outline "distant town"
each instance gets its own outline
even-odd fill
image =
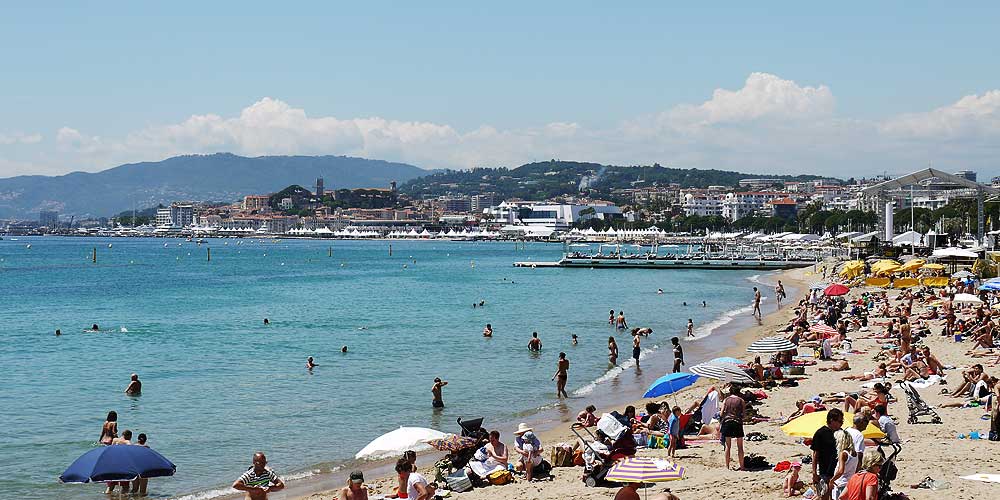
[[[37,221],[15,220],[0,222],[0,231],[10,235],[43,234],[116,236],[250,237],[417,238],[444,237],[558,239],[567,234],[652,231],[656,234],[706,234],[710,231],[748,231],[825,234],[870,232],[886,222],[886,206],[895,216],[894,227],[899,230],[936,231],[960,234],[976,232],[977,200],[1000,187],[1000,177],[992,179],[990,186],[977,183],[977,172],[965,170],[951,174],[927,175],[871,193],[873,187],[883,186],[891,180],[885,176],[846,181],[830,179],[797,180],[746,177],[730,186],[683,187],[678,183],[645,185],[641,179],[623,187],[598,191],[590,185],[600,174],[580,179],[577,192],[540,199],[507,198],[483,184],[473,193],[465,189],[437,194],[405,193],[393,182],[386,186],[351,189],[325,189],[325,179],[317,178],[309,188],[293,185],[272,193],[249,194],[231,204],[179,200],[152,208],[122,212],[112,217],[78,220],[51,210],[40,211]]]

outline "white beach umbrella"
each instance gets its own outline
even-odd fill
[[[978,254],[969,250],[953,247],[934,250],[932,256],[937,257],[969,258],[977,258]]]
[[[400,428],[380,436],[372,441],[355,455],[355,459],[376,459],[399,455],[408,450],[418,451],[430,449],[427,440],[446,438],[447,434],[433,429],[417,427],[400,427]]]
[[[955,294],[953,302],[958,303],[983,304],[981,299],[974,295],[965,293]]]
[[[773,353],[791,350],[797,350],[797,346],[785,338],[783,337],[776,336],[772,337],[763,338],[753,342],[747,349],[748,352],[761,353]]]
[[[745,372],[733,364],[725,363],[716,364],[709,362],[693,365],[689,370],[693,373],[708,378],[719,380],[725,382],[733,382],[751,384],[755,381]]]
[[[952,274],[952,278],[960,278],[958,279],[965,278],[973,277],[977,276],[975,274],[965,270]]]

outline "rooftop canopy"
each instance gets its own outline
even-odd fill
[[[994,194],[1000,194],[1000,190],[971,180],[932,168],[927,168],[887,181],[863,189],[863,195],[870,196],[883,192],[895,189],[901,189],[927,179],[937,178],[957,185],[961,188],[976,189],[980,189],[987,193]]]

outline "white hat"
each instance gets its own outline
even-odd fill
[[[513,433],[518,436],[522,435],[527,432],[533,431],[533,428],[522,422],[518,424],[518,429]]]

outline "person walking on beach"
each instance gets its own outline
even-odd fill
[[[753,287],[754,294],[752,315],[758,318],[761,318],[760,301],[761,303],[761,294],[757,287]]]
[[[832,496],[832,489],[833,475],[837,468],[837,440],[835,434],[844,424],[844,413],[838,407],[826,412],[826,425],[817,429],[813,436],[811,445],[812,453],[812,479],[813,485],[816,489],[816,498],[820,500],[829,500]]]
[[[725,441],[725,466],[729,470],[731,462],[732,441],[736,439],[739,466],[738,470],[744,470],[744,451],[743,447],[744,433],[743,426],[745,411],[745,402],[740,394],[740,387],[736,384],[730,384],[730,395],[724,400],[720,414],[720,426],[721,434]]]
[[[267,462],[266,457],[263,452],[258,452],[253,455],[252,466],[232,484],[232,488],[246,493],[245,499],[250,500],[267,500],[269,492],[284,490],[285,485],[283,481],[274,471],[267,467]]]
[[[617,364],[618,351],[618,347],[614,337],[609,335],[608,341],[609,359],[609,363],[613,365]]]
[[[775,289],[775,295],[776,301],[779,307],[782,300],[787,297],[781,280],[778,280]]]
[[[368,491],[367,486],[364,485],[364,477],[362,471],[355,471],[350,474],[348,481],[347,486],[341,489],[339,497],[339,500],[368,500]]]
[[[432,392],[433,396],[432,405],[433,408],[444,408],[444,405],[442,397],[442,387],[447,385],[449,383],[446,381],[442,381],[440,377],[434,379],[434,383],[432,387]]]
[[[557,369],[551,380],[556,380],[557,397],[569,397],[565,389],[568,377],[569,362],[565,352],[560,352],[557,364]]]
[[[532,332],[532,339],[529,340],[528,347],[529,351],[535,352],[539,352],[542,347],[542,343],[538,336],[538,332]]]
[[[641,351],[640,344],[640,340],[641,336],[635,335],[633,338],[633,345],[632,356],[635,361],[637,369],[639,366],[639,360]]]
[[[139,381],[139,375],[133,373],[131,377],[127,387],[125,387],[125,394],[129,396],[138,396],[142,395],[142,382]]]
[[[681,367],[684,363],[683,354],[683,350],[679,342],[679,338],[675,336],[671,338],[671,344],[672,342],[674,360],[673,365],[673,373],[677,373],[681,371]]]
[[[687,337],[694,337],[694,332],[693,334],[694,327],[693,322],[691,318],[689,318],[687,324]]]

